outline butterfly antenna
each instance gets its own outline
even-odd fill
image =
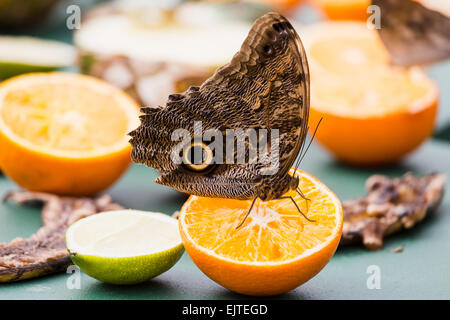
[[[303,154],[301,154],[298,162],[298,166],[301,163],[308,151],[314,139],[318,129],[323,119],[323,117],[321,117],[318,123],[310,140],[308,145]],[[296,169],[297,171],[297,168]]]
[[[257,198],[258,197],[255,197],[252,202],[250,207],[247,213],[244,218],[235,229],[237,230],[238,229],[242,226],[249,215],[254,205]]]
[[[295,170],[294,172],[296,172],[297,171],[298,167],[300,164],[300,160],[301,156],[303,153],[303,152],[305,145],[306,144],[302,143],[299,154],[300,154],[299,158],[296,161],[294,166]],[[307,132],[309,129],[309,125],[306,130]]]

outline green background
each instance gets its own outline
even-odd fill
[[[370,252],[359,246],[339,248],[332,260],[317,276],[297,289],[275,298],[290,299],[450,299],[450,196],[447,192],[439,210],[428,217],[416,227],[387,239],[383,250]],[[104,284],[82,274],[81,289],[69,290],[66,285],[70,275],[64,273],[12,284],[0,284],[0,299],[231,299],[246,299],[250,297],[235,294],[214,283],[199,270],[185,253],[179,262],[169,271],[147,283],[131,286],[116,286]],[[365,195],[364,182],[373,173],[383,173],[394,177],[409,171],[420,174],[435,171],[450,174],[450,144],[444,139],[450,140],[450,83],[447,79],[450,73],[450,62],[435,65],[429,69],[429,73],[438,83],[441,89],[441,104],[436,136],[444,140],[435,139],[426,144],[399,165],[380,169],[355,169],[337,163],[317,145],[313,145],[302,165],[302,169],[317,177],[331,188],[342,201]],[[135,164],[109,192],[116,201],[127,207],[138,209],[164,212],[170,214],[179,209],[187,197],[173,190],[152,183],[157,174],[151,169]],[[39,209],[20,207],[14,204],[0,204],[0,242],[9,241],[16,237],[30,237],[41,225]],[[57,16],[50,25],[28,32],[31,34],[70,42],[71,35]],[[379,266],[381,273],[381,289],[368,289],[366,282],[369,276],[366,269],[372,265]],[[8,191],[17,189],[16,185],[0,175],[0,198]],[[315,20],[314,13],[306,10],[299,13],[300,19]],[[405,247],[402,253],[388,252],[399,246]]]

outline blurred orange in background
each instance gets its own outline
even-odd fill
[[[258,2],[266,5],[274,10],[284,14],[288,14],[291,10],[295,9],[297,6],[303,2],[306,2],[306,0],[250,0],[241,2]],[[211,2],[237,2],[234,0],[208,0]]]
[[[389,56],[376,32],[368,29],[363,22],[326,22],[299,29],[308,55],[311,73],[311,95],[310,128],[315,128],[320,118],[325,118],[316,135],[317,140],[340,160],[350,164],[361,165],[379,165],[395,162],[416,148],[432,134],[436,117],[439,94],[437,87],[420,67],[406,68],[394,67],[389,64]]]
[[[295,8],[300,4],[306,0],[256,0],[258,1],[266,4],[272,7],[276,10],[282,13],[287,13]]]
[[[331,20],[366,20],[371,13],[367,13],[367,9],[371,4],[371,0],[309,0],[314,5],[320,10]],[[450,1],[446,0],[411,0],[413,1],[420,2],[429,7],[436,10],[440,10],[441,7],[449,7]]]
[[[329,19],[334,20],[363,20],[367,19],[367,8],[371,2],[370,0],[310,0],[313,4],[325,14]]]
[[[87,76],[68,73],[33,73],[15,77],[0,83],[0,161],[3,172],[20,186],[31,191],[47,192],[61,195],[82,196],[96,194],[113,184],[125,171],[131,162],[130,157],[131,147],[128,142],[127,133],[136,128],[139,122],[139,112],[137,104],[122,91],[103,81]]]

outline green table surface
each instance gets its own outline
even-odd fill
[[[413,229],[397,234],[386,240],[384,250],[371,252],[359,246],[340,248],[325,268],[315,277],[301,287],[275,298],[290,299],[450,299],[450,201],[450,194],[446,193],[441,208]],[[245,299],[249,297],[234,294],[218,285],[203,274],[185,253],[179,262],[167,272],[144,284],[129,286],[117,286],[104,284],[82,273],[81,289],[68,290],[66,284],[71,274],[64,273],[17,283],[0,284],[0,299]],[[420,174],[432,171],[438,171],[450,174],[450,144],[440,142],[430,141],[399,165],[375,170],[351,168],[337,163],[318,146],[313,145],[302,165],[302,169],[314,175],[325,183],[343,200],[365,195],[364,182],[374,172],[395,176],[411,171]],[[134,165],[109,192],[115,200],[127,207],[146,210],[158,211],[170,214],[179,209],[187,197],[171,189],[152,183],[157,174],[150,168]],[[28,237],[41,226],[40,211],[35,208],[21,207],[10,203],[0,205],[0,242],[9,241],[18,236]],[[367,268],[372,265],[377,265],[381,272],[381,289],[368,289],[367,284],[368,277]],[[18,188],[3,176],[0,180],[0,196],[11,190]],[[392,253],[388,250],[400,246],[404,247],[403,253]]]
[[[385,243],[384,251],[370,252],[360,247],[340,248],[327,266],[314,278],[302,286],[276,298],[291,299],[450,299],[450,195],[446,194],[441,208],[415,228],[389,238]],[[70,274],[60,274],[13,284],[0,284],[0,299],[231,299],[244,299],[248,297],[235,294],[221,287],[208,278],[194,265],[185,253],[180,261],[168,272],[144,284],[124,287],[104,284],[82,274],[81,289],[68,290],[66,284]],[[450,144],[430,141],[400,165],[376,170],[355,169],[336,163],[321,149],[314,144],[301,168],[320,178],[343,200],[365,195],[364,184],[367,177],[374,173],[384,173],[394,177],[409,171],[420,173],[435,171],[450,173]],[[151,169],[141,166],[133,166],[127,173],[109,192],[115,200],[130,208],[159,211],[169,214],[180,208],[187,196],[153,183],[156,173]],[[40,213],[37,209],[19,207],[14,204],[0,204],[0,242],[9,241],[18,236],[27,237],[34,233],[41,226]],[[428,70],[429,74],[439,85],[441,92],[440,112],[437,123],[438,137],[450,140],[450,136],[446,135],[450,125],[450,82],[447,78],[450,70],[450,62],[433,65]],[[72,33],[64,27],[65,6],[61,5],[49,24],[22,33],[71,43]],[[381,273],[381,289],[368,289],[366,283],[368,277],[367,268],[372,265],[379,265]],[[299,21],[310,22],[318,20],[317,12],[306,7],[298,12]],[[0,174],[0,196],[17,187]],[[73,0],[84,8],[96,1]],[[405,247],[403,253],[392,253],[388,251],[399,246]]]

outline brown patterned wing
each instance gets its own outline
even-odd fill
[[[240,50],[233,58],[231,62],[217,70],[214,76],[209,79],[201,86],[201,90],[213,91],[216,87],[227,93],[237,101],[233,105],[243,108],[241,112],[256,120],[240,123],[244,128],[247,122],[254,128],[279,129],[279,157],[280,169],[277,175],[283,176],[288,173],[298,154],[307,134],[308,124],[310,87],[309,70],[305,50],[297,33],[287,19],[277,13],[268,13],[256,21]],[[244,99],[245,103],[240,102],[239,99]]]
[[[381,38],[391,56],[392,63],[398,65],[406,66],[426,64],[450,58],[450,18],[438,12],[429,9],[417,2],[409,0],[372,0],[372,4],[379,6],[381,9],[381,29],[378,30]]]
[[[176,128],[184,128],[194,135],[194,121],[201,121],[203,131],[210,129],[217,129],[224,133],[229,129],[267,129],[269,137],[274,129],[279,130],[279,137],[275,142],[279,144],[279,161],[279,170],[274,174],[278,177],[286,176],[300,150],[307,132],[309,101],[309,73],[306,55],[298,35],[286,18],[276,13],[268,13],[255,22],[240,50],[233,58],[230,63],[218,69],[215,74],[200,87],[194,87],[182,94],[171,95],[165,107],[161,108],[144,108],[141,126],[130,134],[133,147],[132,157],[135,162],[146,164],[157,169],[161,174],[157,182],[187,193],[204,196],[249,199],[256,195],[256,187],[261,181],[261,170],[267,166],[260,161],[254,163],[236,164],[217,164],[210,170],[203,172],[186,172],[181,165],[171,162],[170,152],[177,142],[171,141],[171,135]]]

